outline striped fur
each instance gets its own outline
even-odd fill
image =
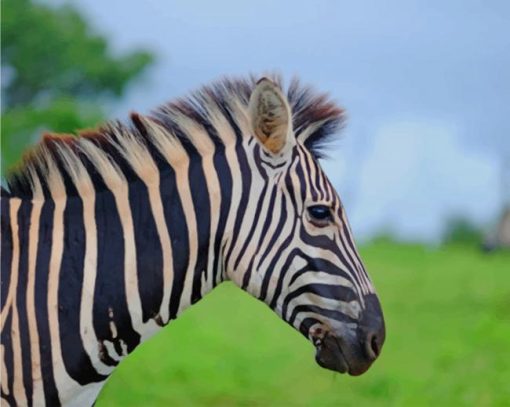
[[[230,280],[263,301],[312,341],[320,341],[326,331],[354,335],[368,296],[375,293],[355,248],[342,204],[318,163],[322,143],[342,124],[342,111],[325,97],[292,82],[286,96],[292,116],[289,148],[279,154],[269,151],[255,138],[248,104],[256,81],[225,80],[196,92],[190,97],[161,107],[149,116],[134,114],[130,125],[113,122],[93,132],[83,133],[79,137],[47,135],[8,179],[8,190],[2,190],[2,227],[1,396],[10,405],[91,405],[110,373],[134,348],[224,280]],[[325,228],[308,220],[307,207],[321,203],[331,208],[333,223]]]

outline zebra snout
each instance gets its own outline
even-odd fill
[[[376,296],[372,294],[365,298],[365,307],[361,313],[361,317],[357,330],[349,332],[340,332],[328,331],[321,337],[316,339],[314,342],[317,349],[316,356],[316,360],[319,365],[330,370],[355,376],[360,375],[367,371],[380,354],[385,338],[385,328],[384,321],[380,305]]]
[[[360,322],[358,335],[363,344],[364,351],[367,358],[373,361],[379,356],[385,339],[385,325],[381,307],[377,295],[371,294],[365,297],[365,305]]]

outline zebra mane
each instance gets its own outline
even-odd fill
[[[7,189],[2,188],[2,196],[25,198],[51,196],[50,191],[61,189],[66,195],[74,195],[76,191],[75,184],[85,172],[96,188],[109,183],[98,175],[97,166],[105,165],[113,173],[112,178],[135,179],[143,164],[143,154],[149,154],[156,164],[164,162],[155,145],[163,141],[154,138],[155,128],[158,137],[170,140],[180,140],[187,153],[195,151],[193,145],[202,141],[192,133],[200,128],[200,138],[206,133],[209,137],[209,142],[219,143],[220,123],[228,123],[238,139],[246,132],[246,116],[249,99],[257,79],[252,76],[247,79],[237,79],[225,78],[191,93],[188,97],[178,99],[161,106],[147,115],[131,114],[131,122],[110,121],[96,129],[81,131],[77,135],[45,133],[40,142],[25,154],[21,163],[6,176]],[[302,86],[297,79],[293,79],[287,89],[287,95],[293,116],[293,127],[295,135],[316,158],[322,158],[325,145],[341,126],[344,119],[344,111],[328,98],[327,94],[316,93],[310,87]],[[283,89],[281,78],[274,75],[271,79]]]

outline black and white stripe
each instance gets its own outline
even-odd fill
[[[282,317],[314,342],[323,338],[325,332],[353,331],[360,321],[366,298],[375,292],[358,255],[341,202],[318,163],[321,145],[342,121],[342,111],[324,97],[293,83],[285,97],[274,83],[266,79],[261,82],[226,80],[201,90],[188,99],[165,105],[149,116],[133,115],[131,126],[111,122],[95,132],[75,137],[47,135],[26,160],[21,170],[9,176],[9,190],[2,190],[1,221],[2,240],[1,263],[1,400],[10,405],[92,405],[105,380],[126,355],[222,281],[230,280],[266,303]],[[307,207],[319,204],[331,208],[331,224],[320,228],[308,219]],[[262,137],[257,132],[257,116],[261,112],[267,115]]]

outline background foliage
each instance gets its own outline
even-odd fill
[[[483,233],[478,226],[474,225],[468,218],[462,217],[451,217],[446,223],[443,238],[443,244],[460,244],[469,245],[474,248],[480,247],[482,245],[484,238]]]
[[[2,0],[1,48],[2,86],[2,169],[11,167],[20,157],[23,150],[44,130],[59,132],[71,132],[97,124],[104,119],[104,106],[121,97],[129,84],[138,78],[153,60],[152,54],[146,51],[135,51],[122,55],[115,54],[104,37],[93,30],[79,13],[69,5],[53,7],[28,0]]]

